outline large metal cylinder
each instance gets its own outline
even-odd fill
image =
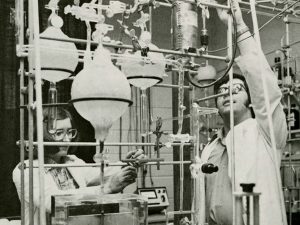
[[[172,13],[172,26],[173,46],[175,50],[187,49],[190,47],[197,48],[198,44],[198,17],[197,8],[196,4],[184,2],[177,0],[173,2]]]

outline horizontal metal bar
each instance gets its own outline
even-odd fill
[[[257,9],[258,8],[265,9],[272,11],[271,13],[269,13],[257,10],[257,14],[269,16],[274,16],[274,14],[272,12],[279,12],[285,9],[281,8],[267,6],[260,4],[256,4]],[[201,2],[202,5],[206,6],[228,10],[231,8],[227,6],[226,5],[209,3],[210,2]],[[172,6],[172,4],[163,2],[159,2],[160,5],[162,6],[171,8]],[[238,2],[243,5],[250,6],[250,3],[248,2],[242,1]],[[246,11],[249,12],[250,10],[251,9],[241,8],[242,11]],[[296,18],[292,23],[299,23]],[[288,9],[288,13],[292,13],[292,11]],[[190,1],[186,0],[185,2],[189,2]],[[190,2],[193,3],[195,2]]]
[[[173,88],[178,88],[181,86],[177,85],[165,84],[157,84],[152,87],[158,87]],[[192,89],[192,87],[190,86],[183,86],[184,89]]]
[[[43,142],[44,146],[99,146],[99,143],[97,142]],[[108,146],[156,146],[156,144],[154,143],[106,143],[103,145]],[[171,146],[180,146],[182,145],[187,146],[191,146],[194,144],[190,143],[170,143]],[[37,144],[37,142],[33,142],[33,145],[36,146]],[[18,146],[20,143],[20,141],[18,141],[17,144]],[[27,139],[25,142],[29,143],[28,142]],[[164,143],[163,146],[164,147],[165,147]]]
[[[266,6],[267,5],[256,4],[256,6],[255,4],[256,8],[260,8],[269,10],[273,11],[280,12],[284,10],[282,7],[282,9],[274,7]],[[245,5],[250,6],[250,3],[249,2],[241,1],[238,3]],[[287,14],[289,12],[291,12],[291,10],[287,10]]]
[[[125,163],[132,162],[161,162],[165,160],[162,158],[147,158],[143,159],[126,159],[120,160]]]
[[[78,167],[100,167],[101,165],[101,163],[87,163],[83,164],[44,164],[44,168],[61,168]],[[159,162],[160,165],[169,165],[186,164],[190,164],[193,162],[191,161],[181,161],[183,162],[177,161],[162,161],[164,162]],[[128,165],[127,163],[117,162],[113,163],[105,163],[105,165],[110,166],[124,166]],[[156,165],[159,163],[157,162],[148,162],[144,164],[151,165]],[[34,165],[33,168],[39,168],[38,165]],[[27,168],[27,166],[24,167]]]
[[[280,167],[284,168],[299,167],[300,167],[300,163],[299,159],[292,159],[290,162],[289,159],[284,159],[284,162],[282,159]]]
[[[199,99],[193,101],[197,103],[213,99],[223,96],[228,95],[228,93],[222,93],[214,95],[213,95]]]
[[[211,7],[216,8],[227,9],[228,11],[229,7],[228,6],[219,4],[210,3],[206,1],[200,1],[199,3],[203,4],[202,5]],[[171,9],[172,5],[173,4],[158,1],[160,6],[170,7]],[[180,0],[181,2],[185,2],[189,3],[196,4],[194,0]]]
[[[43,107],[54,107],[61,106],[59,107],[63,106],[66,106],[70,104],[68,103],[50,103],[52,104],[48,103],[50,104],[42,104]],[[18,107],[23,108],[28,108],[29,107],[28,103],[27,105],[21,105]]]
[[[180,51],[171,50],[165,49],[151,49],[148,51],[153,52],[162,53],[166,54],[170,54],[188,57],[202,58],[219,60],[224,61],[228,61],[228,57],[217,56],[205,54],[187,53]],[[77,43],[81,43],[86,44],[87,42],[86,40],[73,38],[67,38],[69,39],[63,38],[57,38],[43,37],[39,37],[42,39],[60,41]],[[133,49],[133,46],[129,45],[123,45],[113,44],[103,43],[103,46],[108,47],[126,49]],[[98,45],[98,42],[92,41],[91,40],[91,44],[96,45]]]
[[[187,214],[191,214],[195,212],[193,211],[169,211],[171,212],[166,212],[167,215],[174,215]]]

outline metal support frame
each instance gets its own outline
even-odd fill
[[[29,158],[29,206],[30,216],[29,220],[31,225],[34,225],[34,210],[33,195],[39,193],[33,193],[33,168],[39,168],[40,192],[40,225],[46,225],[45,217],[44,194],[44,178],[43,169],[49,167],[66,167],[66,165],[54,165],[50,164],[44,165],[44,146],[49,146],[53,145],[60,146],[96,146],[100,143],[89,142],[81,143],[43,142],[42,112],[41,85],[40,51],[39,44],[39,20],[38,16],[39,8],[38,0],[29,0],[29,46],[33,48],[35,52],[35,58],[30,58],[23,49],[24,45],[24,20],[23,16],[24,6],[24,0],[16,0],[16,4],[18,11],[18,20],[20,24],[19,37],[18,45],[21,52],[20,71],[20,88],[24,88],[24,79],[26,78],[24,66],[24,57],[28,57],[29,65],[29,74],[35,76],[27,76],[28,80],[28,136]],[[232,21],[228,20],[227,42],[228,48],[226,57],[217,56],[206,54],[190,53],[165,49],[153,50],[149,51],[176,55],[182,57],[196,57],[226,61],[232,56]],[[24,107],[20,107],[20,112],[20,162],[24,164],[25,133],[24,120]],[[33,130],[34,114],[31,107],[34,100],[34,83],[35,81],[37,126],[38,141],[34,143],[33,136]],[[106,143],[106,146],[155,146],[155,143],[150,143]],[[199,156],[199,148],[198,137],[194,143],[173,143],[172,146],[194,145],[193,152],[193,156]],[[167,88],[177,88],[183,92],[184,89],[190,89],[189,85],[185,87],[182,81],[177,85],[158,84],[157,86]],[[180,164],[183,168],[183,164],[188,164],[192,161],[184,161],[183,157],[180,157],[180,161],[159,162],[159,165],[165,165]],[[33,151],[36,146],[38,147],[39,161],[39,167],[33,166]],[[167,221],[170,214],[181,214],[194,213],[194,210],[188,211],[184,211],[181,205],[179,211],[166,212],[166,217]],[[22,208],[21,212],[22,224],[24,224],[24,190],[22,190],[21,196],[21,204]],[[46,38],[52,40],[69,41],[77,43],[88,43],[84,40],[71,38],[70,40],[50,38]],[[124,45],[104,44],[105,47],[132,49],[132,46]],[[208,3],[202,3],[207,6],[230,9],[229,0],[227,6]],[[194,101],[200,102],[219,97],[221,95],[214,95]],[[230,111],[230,127],[232,131],[234,127],[233,119],[234,117],[233,110]],[[25,166],[21,166],[21,171],[22,189],[24,188],[24,172]],[[24,94],[20,93],[20,102],[21,106],[25,106],[25,102]],[[234,162],[231,169],[232,173],[232,183],[235,183],[234,170]],[[234,134],[232,133],[230,141],[233,149],[234,147]],[[232,78],[233,80],[232,69],[229,73],[230,79],[230,87],[232,87]],[[233,105],[232,93],[230,93],[230,107],[232,109]],[[199,127],[195,126],[193,132],[196,137]],[[116,166],[125,165],[125,163],[118,163],[116,164],[110,163],[111,166]],[[183,186],[183,171],[180,172],[181,180],[181,186]],[[83,166],[99,166],[102,164],[87,164]],[[158,162],[148,162],[147,165],[157,165]],[[36,65],[35,72],[33,72],[33,59]],[[194,194],[198,191],[194,184],[193,188]],[[159,3],[163,6],[169,6],[169,3]],[[179,110],[179,117],[183,117],[183,113]],[[181,203],[184,200],[182,194],[180,194]],[[234,159],[234,149],[232,151],[232,159]],[[253,20],[255,20],[256,15],[253,14]],[[83,165],[71,165],[79,167]],[[235,188],[233,184],[233,192],[235,192]],[[288,24],[286,27],[288,34]],[[287,47],[289,43],[287,39]],[[96,45],[96,42],[91,43]],[[184,122],[179,120],[179,123]]]
[[[20,65],[22,77],[20,80],[21,87],[25,86],[22,79],[27,78],[28,80],[28,105],[26,106],[22,95],[20,95],[21,103],[20,111],[24,111],[26,107],[28,111],[28,132],[29,162],[29,174],[30,179],[29,186],[30,224],[34,224],[34,206],[33,195],[39,194],[40,204],[40,225],[45,225],[46,223],[45,219],[46,217],[44,193],[44,181],[43,172],[44,168],[53,167],[63,167],[67,165],[54,165],[48,164],[44,165],[44,146],[52,145],[61,146],[97,146],[99,143],[75,143],[43,142],[42,111],[42,107],[48,104],[42,104],[41,93],[41,76],[39,39],[39,27],[38,10],[39,6],[37,0],[29,0],[29,43],[28,47],[32,48],[35,53],[35,58],[30,58],[24,47],[24,41],[20,38],[20,42],[18,55],[21,56],[21,63]],[[187,53],[186,52],[161,49],[152,51],[167,54],[171,54],[183,57],[197,57],[227,61],[229,57],[223,57],[204,54]],[[20,136],[21,155],[22,169],[22,176],[24,176],[24,170],[26,166],[24,164],[24,149],[26,141],[24,139],[24,129],[21,125]],[[39,175],[40,193],[33,193],[33,170],[39,168]],[[121,146],[154,146],[156,143],[106,143],[106,146],[110,146],[114,145]],[[185,87],[183,81],[178,84],[180,85],[157,84],[158,87],[171,88],[179,88],[183,94],[184,89],[190,89],[189,85]],[[174,161],[166,162],[159,162],[160,165],[173,165],[178,164],[182,167],[181,171],[183,172],[183,164],[190,164],[192,161],[184,161],[182,156],[179,162]],[[38,150],[39,160],[39,166],[33,166],[33,152],[36,146]],[[37,132],[38,140],[36,143],[33,138],[34,116],[37,116]],[[29,76],[26,76],[23,63],[24,57],[28,57],[29,65]],[[86,40],[74,39],[67,40],[50,38],[51,40],[70,41],[77,43],[86,43]],[[104,44],[107,47],[115,47],[128,49],[132,49],[133,46]],[[180,207],[180,212],[169,212],[165,215],[176,214],[180,214],[193,213],[193,211],[184,211],[182,207]],[[34,90],[36,93],[36,113],[34,113],[32,107],[34,100]],[[190,143],[172,143],[172,146],[184,146],[191,145]],[[101,166],[102,163],[98,164],[87,164],[82,166]],[[183,109],[180,110],[181,120],[178,121],[182,124],[183,114]],[[110,166],[118,166],[123,165],[126,163],[112,164],[111,162]],[[21,113],[20,121],[24,124],[24,115]],[[183,173],[181,173],[181,187],[183,187]],[[148,162],[149,165],[157,165],[158,162]],[[24,205],[24,191],[21,198]],[[33,61],[35,61],[35,71],[33,71]],[[20,6],[20,13],[23,14],[23,10]],[[183,197],[181,193],[181,204],[182,206]],[[24,213],[23,211],[22,221],[24,222]],[[71,165],[79,167],[83,165]],[[57,103],[61,105],[66,105],[63,103]],[[182,75],[185,72],[181,71]],[[24,22],[22,17],[22,23]],[[24,206],[22,210],[24,211]]]

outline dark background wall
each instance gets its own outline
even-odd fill
[[[17,69],[17,62],[15,54],[15,49],[14,26],[10,24],[10,16],[11,8],[14,8],[14,0],[2,0],[0,3],[0,122],[1,126],[0,133],[0,217],[18,215],[18,209],[19,203],[11,177],[11,172],[15,165],[17,164],[19,155],[15,143],[18,138],[19,124],[18,120],[19,116],[18,106],[19,104],[19,97]]]
[[[9,217],[19,215],[19,200],[11,177],[12,171],[19,161],[19,149],[16,145],[16,141],[19,140],[19,78],[17,74],[19,66],[19,61],[16,55],[16,44],[14,18],[12,14],[15,4],[15,0],[1,0],[0,3],[0,128],[0,213],[0,217]],[[72,37],[85,38],[85,25],[72,17],[62,15],[64,18],[64,24],[63,31]],[[93,130],[88,122],[82,119],[78,114],[74,113],[76,121],[80,126],[82,130],[81,140],[92,140],[93,134]],[[70,100],[70,91],[71,81],[64,81],[57,84],[59,94],[58,98],[61,103]],[[40,28],[41,32],[47,27],[47,19],[50,11],[42,8],[40,10]],[[87,161],[91,160],[91,156],[94,149],[90,148],[83,152],[86,152],[80,156]],[[42,96],[45,102],[47,98],[47,82],[43,88],[44,95]],[[70,4],[71,1],[62,0],[60,3],[62,7],[67,4]],[[50,1],[45,0],[40,0],[39,4],[44,5]],[[24,17],[28,19],[28,13],[26,12]],[[77,70],[81,70],[79,66]]]

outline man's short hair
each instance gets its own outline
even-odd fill
[[[250,106],[251,102],[251,98],[249,88],[245,78],[243,75],[235,73],[233,73],[233,79],[238,79],[242,81],[243,81],[245,88],[246,91],[248,96],[249,104]],[[229,76],[228,74],[225,76],[217,82],[214,86],[214,94],[218,94],[217,93],[221,85],[226,84],[229,80]],[[252,118],[255,118],[255,114],[252,107],[250,107]],[[217,98],[215,98],[215,103],[217,107]]]

